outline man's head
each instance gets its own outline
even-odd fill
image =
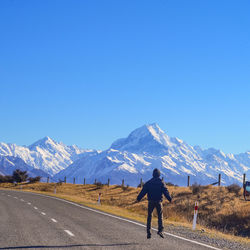
[[[160,173],[161,174],[159,169],[155,168],[153,171],[153,177],[156,178],[160,177]]]

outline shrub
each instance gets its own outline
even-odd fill
[[[46,186],[42,186],[38,189],[41,189],[38,191],[51,192],[51,186],[45,185]]]
[[[130,190],[129,185],[125,186],[121,186],[124,192],[125,191],[129,191]]]
[[[176,186],[177,187],[179,185],[176,185],[170,182],[166,182],[168,183],[164,183],[168,186]]]
[[[12,176],[14,181],[18,183],[27,181],[28,177],[27,171],[22,171],[18,169],[17,168],[14,172],[13,170],[13,174]]]
[[[144,182],[141,183],[136,187],[141,188],[144,186]]]
[[[242,188],[238,185],[236,184],[232,184],[226,187],[228,191],[228,192],[232,193],[236,193],[234,194],[239,195],[239,193],[241,189]]]
[[[0,183],[13,183],[13,177],[11,176],[5,175],[7,176],[0,175]]]
[[[202,189],[201,185],[200,185],[196,183],[195,183],[191,186],[192,194],[195,195],[201,193]]]
[[[28,178],[29,183],[31,183],[40,182],[41,178],[41,176],[39,176],[35,177],[34,178],[32,177]]]
[[[100,189],[104,187],[104,186],[105,185],[100,182],[96,182],[95,185],[96,185],[96,189]]]
[[[58,180],[57,185],[61,185],[65,182],[63,180],[59,179],[59,182]]]

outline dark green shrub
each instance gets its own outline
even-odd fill
[[[194,183],[191,187],[192,193],[193,195],[200,194],[203,189],[202,189],[201,185],[200,185],[196,183]]]
[[[166,182],[168,183],[164,183],[168,186],[176,186],[177,187],[179,185],[176,185],[170,182]]]
[[[8,175],[5,176],[1,175],[0,176],[0,183],[13,183],[13,177]]]
[[[232,184],[226,187],[228,191],[228,192],[232,193],[236,193],[234,194],[239,195],[241,188],[239,185],[235,184]]]
[[[36,176],[38,177],[29,177],[28,179],[29,183],[31,183],[40,182],[41,178],[41,176]]]
[[[13,175],[12,175],[14,182],[17,182],[18,183],[27,181],[28,177],[27,171],[22,171],[18,169],[17,168],[14,172],[13,170]]]

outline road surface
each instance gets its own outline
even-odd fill
[[[190,241],[170,235],[165,234],[165,239],[160,238],[154,230],[150,240],[146,240],[146,230],[144,225],[118,217],[106,214],[105,213],[54,197],[17,191],[4,190],[0,190],[0,249],[88,249],[156,249],[173,250],[177,249],[184,250],[199,250],[218,249],[192,241]]]

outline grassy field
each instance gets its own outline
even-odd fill
[[[164,203],[164,216],[165,224],[180,225],[190,227],[192,222],[194,205],[195,201],[199,201],[198,218],[198,229],[204,228],[207,232],[218,235],[220,231],[226,237],[239,236],[249,243],[250,237],[250,202],[244,201],[242,194],[244,190],[238,190],[233,188],[228,190],[228,187],[199,186],[191,187],[173,187],[168,187],[170,193],[173,197],[173,201],[170,205],[165,199]],[[56,185],[56,195],[54,194],[55,184],[51,183],[35,183],[33,184],[22,184],[22,190],[49,194],[102,210],[107,212],[125,217],[145,223],[147,212],[147,202],[146,197],[139,203],[135,203],[136,198],[141,189],[139,188],[115,186],[97,185],[82,185],[66,184]],[[15,186],[12,184],[1,184],[0,188],[8,188],[21,190],[21,186]],[[97,202],[99,193],[101,193],[101,206],[98,206]],[[156,219],[154,219],[153,224],[156,224]]]

